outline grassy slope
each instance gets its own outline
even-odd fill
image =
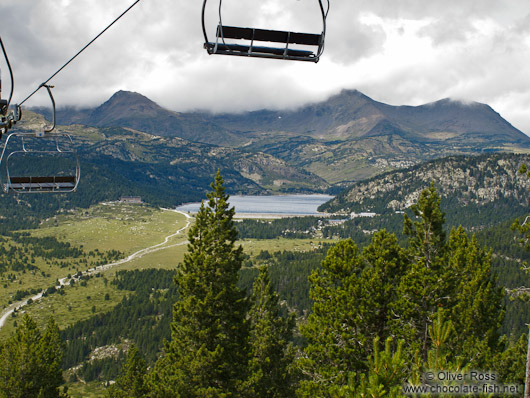
[[[50,220],[40,229],[31,233],[35,236],[54,236],[59,239],[66,240],[75,245],[83,245],[85,250],[95,250],[104,251],[113,249],[121,251],[128,255],[146,247],[160,243],[164,237],[185,225],[185,217],[179,213],[156,210],[147,206],[116,203],[106,203],[58,219],[57,226]]]
[[[110,203],[100,205],[46,221],[40,229],[29,231],[34,236],[40,237],[53,236],[62,241],[68,241],[74,246],[82,246],[85,253],[97,249],[101,252],[114,249],[129,255],[140,250],[163,242],[164,238],[186,225],[186,218],[181,214],[169,211],[158,210],[145,206]],[[118,290],[108,282],[112,280],[116,271],[151,268],[173,268],[182,260],[186,250],[187,231],[183,231],[157,250],[103,272],[99,276],[88,280],[85,287],[79,283],[65,287],[65,295],[52,294],[23,308],[43,327],[49,316],[53,315],[61,328],[100,313],[107,312],[122,300],[124,292]],[[17,273],[17,282],[8,282],[3,278],[8,287],[0,290],[0,306],[6,305],[11,296],[19,289],[44,288],[54,285],[55,280],[88,268],[85,264],[77,265],[73,264],[66,268],[51,265],[47,266],[43,259],[37,258],[36,265],[50,276]],[[252,239],[240,242],[248,255],[255,256],[262,250],[276,251],[281,250],[304,251],[318,245],[319,239],[283,239],[261,240]],[[69,384],[71,397],[94,397],[105,396],[105,388],[99,383],[90,383],[86,385],[79,383]],[[0,339],[4,339],[12,333],[20,314],[9,319],[0,331]],[[108,299],[104,298],[108,292]]]
[[[101,252],[114,249],[121,251],[127,256],[141,249],[162,243],[165,237],[186,225],[186,218],[178,213],[153,209],[145,206],[116,204],[97,205],[88,210],[60,217],[56,220],[48,220],[40,229],[30,232],[34,236],[42,237],[52,236],[61,241],[67,241],[76,246],[82,246],[85,253],[97,249]],[[173,267],[182,259],[185,248],[186,233],[183,232],[169,240],[165,246],[173,246],[169,249],[156,251],[152,254],[148,254],[133,261],[119,265],[103,273],[101,277],[89,279],[85,288],[78,284],[66,287],[64,295],[53,294],[24,308],[28,313],[36,318],[41,325],[48,317],[53,314],[61,328],[92,315],[92,307],[96,305],[96,313],[107,311],[120,301],[122,297],[110,284],[105,285],[104,278],[111,280],[117,270],[160,266]],[[47,275],[17,272],[15,282],[7,282],[6,275],[2,275],[2,283],[5,287],[0,294],[0,306],[6,306],[14,293],[19,289],[46,288],[54,285],[56,280],[89,268],[86,264],[80,264],[78,259],[70,259],[68,267],[62,268],[56,265],[49,265],[41,258],[36,258],[36,265]],[[13,322],[8,322],[0,331],[0,339],[12,332]],[[103,300],[106,292],[110,294],[110,300]]]
[[[179,213],[157,210],[144,206],[109,203],[49,220],[39,229],[30,232],[32,236],[41,237],[52,236],[61,241],[68,241],[74,246],[81,246],[86,253],[97,249],[101,252],[109,250],[119,250],[127,256],[140,250],[163,242],[165,237],[186,225],[186,218]],[[104,280],[112,280],[116,271],[151,268],[173,268],[182,260],[186,250],[186,230],[169,239],[167,243],[153,251],[114,267],[87,281],[87,287],[82,287],[79,283],[66,287],[64,295],[53,294],[23,308],[43,324],[49,315],[54,315],[59,325],[63,328],[77,321],[92,316],[92,307],[96,306],[96,313],[107,311],[120,301],[122,296],[116,289]],[[54,285],[56,280],[89,268],[85,263],[81,264],[75,259],[69,259],[67,268],[46,264],[43,259],[37,258],[36,264],[46,275],[17,272],[16,282],[9,282],[3,275],[2,280],[6,287],[0,291],[0,306],[6,306],[16,291],[21,289],[46,288]],[[252,256],[256,255],[262,250],[282,250],[303,251],[311,249],[320,240],[314,239],[287,239],[259,240],[254,239],[241,241],[246,253]],[[0,330],[0,339],[12,332],[13,322],[8,321],[5,327]],[[105,293],[109,293],[111,300],[104,300]]]

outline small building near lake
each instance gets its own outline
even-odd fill
[[[120,203],[130,203],[139,204],[143,203],[142,200],[142,198],[138,196],[123,196],[121,197],[120,198]]]
[[[351,219],[359,217],[373,217],[377,215],[377,213],[371,212],[364,212],[358,213],[352,212],[350,215],[350,217]]]

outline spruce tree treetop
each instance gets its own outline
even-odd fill
[[[290,341],[292,337],[292,330],[295,325],[294,312],[285,317],[282,316],[279,296],[273,289],[268,272],[268,268],[264,266],[259,269],[259,274],[256,278],[253,285],[253,293],[251,297],[252,306],[248,315],[251,324],[250,337],[250,344],[251,358],[249,362],[249,378],[245,387],[248,395],[257,398],[286,398],[294,396],[295,387],[297,380],[297,376],[292,369],[295,353]]]
[[[58,328],[52,317],[48,322],[43,334],[39,329],[36,323],[29,315],[25,314],[14,334],[4,345],[0,345],[0,397],[29,397],[60,398],[66,396],[59,386],[63,383],[61,364],[64,348],[64,343],[60,337]]]
[[[245,292],[237,287],[238,274],[243,262],[242,246],[236,247],[237,233],[233,220],[235,209],[230,208],[220,172],[218,171],[208,197],[207,205],[203,202],[188,236],[189,242],[183,261],[178,267],[175,279],[179,292],[179,299],[173,306],[173,321],[171,325],[172,339],[166,348],[166,356],[157,365],[151,383],[156,396],[179,396],[192,397],[237,396],[240,387],[245,379],[248,360],[248,322],[246,318],[248,303]]]
[[[412,221],[405,213],[404,218],[404,234],[409,236],[409,244],[411,251],[416,258],[423,257],[425,267],[432,268],[434,262],[443,255],[443,250],[445,242],[445,234],[443,227],[445,220],[445,214],[440,210],[441,199],[437,192],[432,182],[430,188],[423,190],[421,193],[417,203],[411,206],[411,209],[419,221]]]

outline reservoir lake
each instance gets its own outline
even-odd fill
[[[258,215],[271,216],[278,216],[282,217],[291,216],[322,215],[316,210],[320,205],[332,199],[333,196],[321,194],[306,194],[304,195],[286,195],[256,196],[248,195],[240,196],[234,195],[229,198],[230,207],[234,206],[237,214],[244,214],[258,216]],[[178,207],[175,209],[184,212],[196,213],[199,209],[201,203],[188,203]]]

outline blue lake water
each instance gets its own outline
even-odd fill
[[[322,204],[332,199],[333,196],[318,194],[311,194],[309,195],[289,195],[267,196],[254,196],[250,195],[242,196],[231,196],[229,200],[230,206],[234,206],[237,213],[259,214],[290,215],[298,216],[305,215],[319,215],[317,208]],[[177,207],[177,210],[194,213],[198,211],[201,203],[190,203]]]

